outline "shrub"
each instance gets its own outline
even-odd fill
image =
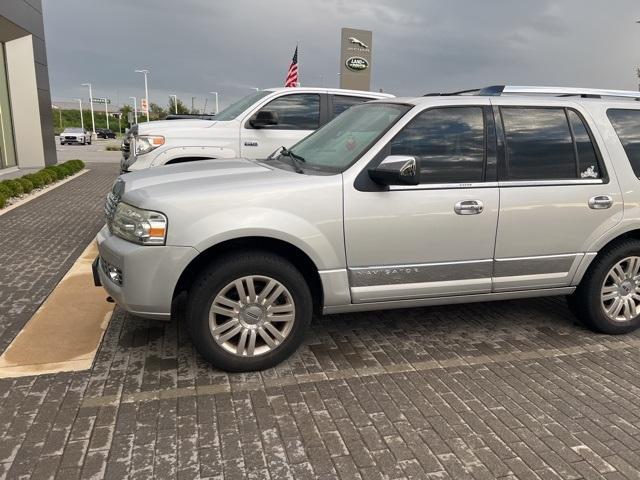
[[[35,188],[40,188],[44,186],[44,181],[42,177],[36,174],[28,174],[22,177],[22,178],[26,179],[32,183],[34,189]]]
[[[34,186],[32,182],[26,178],[22,177],[15,180],[22,185],[23,193],[29,193],[33,190]]]
[[[1,194],[0,195],[0,209],[5,207],[7,198]]]
[[[7,186],[3,184],[0,184],[0,196],[2,196],[6,199],[5,200],[13,196],[12,194],[12,190]]]
[[[2,184],[8,187],[11,191],[11,196],[14,197],[21,195],[23,192],[23,188],[21,184],[17,181],[13,179],[9,179],[2,182]]]
[[[40,176],[43,180],[44,185],[47,185],[57,180],[55,176],[50,172],[44,169],[42,169],[35,173],[35,174]]]
[[[54,178],[54,180],[59,180],[65,177],[62,171],[57,166],[53,165],[54,166],[49,166],[44,169],[46,171],[50,173]]]

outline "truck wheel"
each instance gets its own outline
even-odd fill
[[[187,306],[187,319],[190,336],[200,354],[214,366],[227,371],[249,371],[266,369],[274,366],[290,356],[302,342],[312,316],[312,297],[305,278],[293,265],[281,257],[265,252],[248,252],[226,256],[210,265],[194,283],[190,291]]]
[[[640,327],[640,241],[634,240],[625,240],[597,256],[587,274],[578,287],[575,293],[569,297],[570,307],[585,324],[596,331],[609,334],[622,334],[630,332]]]

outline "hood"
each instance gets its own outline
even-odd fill
[[[164,120],[148,122],[143,122],[138,124],[138,135],[151,135],[162,134],[166,132],[179,132],[185,130],[193,131],[193,129],[203,128],[209,128],[218,122],[209,120],[195,119],[183,119],[179,120]]]
[[[274,183],[299,183],[305,176],[294,172],[273,167],[250,160],[238,158],[194,161],[131,172],[120,176],[118,182],[124,183],[123,200],[141,208],[156,208],[157,204],[174,203],[174,204],[192,201],[201,196],[209,197],[213,194],[222,194],[247,190],[259,191],[267,185],[273,186]]]

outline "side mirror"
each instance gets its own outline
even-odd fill
[[[368,171],[370,177],[377,183],[384,185],[419,185],[419,174],[416,160],[413,156],[395,155],[389,155],[376,167]]]
[[[267,126],[272,126],[278,124],[278,117],[277,113],[269,110],[261,110],[249,120],[250,125],[254,128],[263,128]]]

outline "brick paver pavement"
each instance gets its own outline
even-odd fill
[[[518,478],[640,478],[640,353],[640,334],[612,337],[591,333],[573,320],[562,299],[541,299],[342,315],[315,319],[306,344],[288,361],[274,369],[257,373],[228,375],[210,368],[194,351],[183,327],[175,322],[160,323],[129,316],[117,308],[91,371],[0,381],[0,472],[11,478],[289,478],[365,479],[436,478],[469,479]]]

